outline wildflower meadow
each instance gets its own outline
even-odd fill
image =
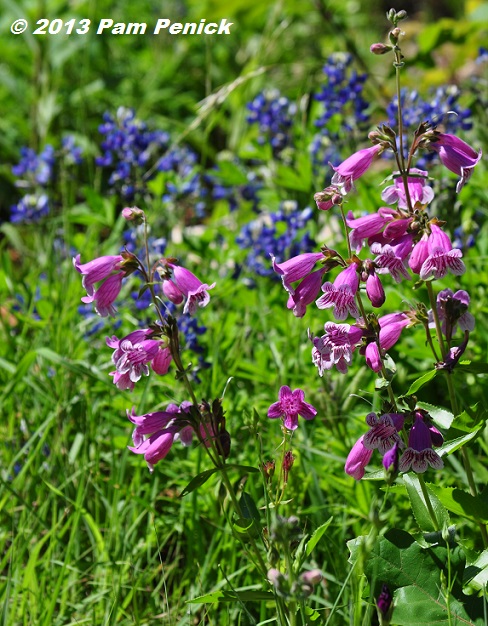
[[[375,1],[193,2],[99,2],[4,2],[0,20],[0,154],[0,361],[2,422],[0,501],[0,624],[7,626],[127,625],[200,626],[482,626],[488,624],[488,262],[488,113],[488,3],[480,1],[385,4]]]

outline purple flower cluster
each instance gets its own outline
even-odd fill
[[[429,466],[435,469],[443,469],[443,462],[440,456],[433,448],[442,446],[444,439],[439,430],[434,426],[428,413],[421,409],[416,409],[412,412],[404,413],[387,413],[378,417],[376,413],[367,414],[366,422],[370,429],[357,440],[347,458],[345,466],[345,472],[359,481],[364,475],[366,467],[370,460],[375,449],[382,453],[385,470],[393,472],[408,472],[410,469],[417,473],[424,473]],[[408,444],[406,447],[399,433],[409,427]]]
[[[314,216],[311,208],[299,209],[296,201],[284,201],[277,212],[268,214],[263,213],[243,227],[236,241],[241,248],[249,250],[245,260],[245,267],[259,276],[273,276],[273,270],[269,268],[269,259],[270,255],[278,260],[283,259],[285,255],[295,255],[316,245],[308,231],[303,232],[308,222]]]
[[[352,66],[353,59],[349,53],[335,53],[330,55],[323,69],[326,78],[320,92],[314,95],[314,99],[323,104],[323,109],[320,115],[313,124],[321,130],[314,137],[310,146],[310,150],[314,164],[318,166],[325,165],[330,162],[337,163],[340,159],[339,146],[344,143],[344,132],[348,135],[353,131],[369,121],[368,109],[369,105],[363,96],[364,85],[367,78],[367,74],[359,74]],[[340,119],[340,131],[337,130],[337,124],[333,122],[335,118]]]
[[[249,113],[246,119],[249,124],[257,124],[259,128],[259,133],[258,142],[261,144],[269,143],[271,147],[273,156],[279,159],[283,151],[289,147],[293,147],[292,128],[294,118],[297,112],[297,108],[295,104],[290,102],[288,98],[282,96],[278,90],[273,89],[264,91],[257,95],[254,100],[246,105]]]
[[[139,194],[143,194],[146,190],[146,182],[145,175],[151,164],[155,162],[162,150],[166,150],[169,144],[169,134],[162,131],[149,131],[146,124],[136,118],[134,110],[123,107],[119,107],[114,117],[108,113],[103,114],[103,123],[99,128],[99,133],[105,137],[101,143],[102,155],[96,158],[95,163],[100,166],[111,169],[109,185],[120,193],[125,200],[132,200]]]
[[[62,141],[62,146],[57,154],[54,147],[48,144],[38,155],[32,148],[22,147],[20,162],[12,167],[12,172],[17,179],[15,183],[16,187],[28,192],[16,204],[11,206],[11,223],[33,223],[48,215],[53,204],[53,200],[48,189],[55,179],[57,161],[62,161],[65,166],[69,166],[80,163],[82,159],[81,147],[76,146],[73,136],[66,136]]]

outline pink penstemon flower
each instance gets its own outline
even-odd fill
[[[324,371],[329,370],[335,365],[339,372],[345,374],[352,362],[352,355],[354,351],[361,342],[363,331],[357,326],[346,324],[337,324],[333,322],[326,322],[324,326],[325,334],[320,337],[314,337],[309,331],[309,339],[313,342],[312,355],[312,360],[318,369],[319,375],[323,376]]]
[[[468,144],[454,135],[443,133],[436,133],[436,141],[429,144],[429,147],[437,152],[441,161],[446,168],[460,176],[456,189],[458,194],[471,176],[474,168],[480,160],[482,156],[481,149],[477,152]]]
[[[408,447],[403,453],[399,461],[399,471],[406,472],[411,469],[417,473],[422,473],[426,471],[429,466],[435,469],[442,469],[444,465],[440,456],[433,449],[433,433],[424,420],[421,412],[416,411],[414,422],[409,435]],[[437,440],[437,443],[441,443],[440,433],[435,428],[434,436]]]
[[[345,320],[349,314],[356,318],[359,318],[359,312],[356,304],[355,299],[359,286],[359,278],[356,264],[352,263],[337,276],[334,283],[326,282],[322,287],[323,294],[316,302],[317,308],[322,309],[334,307],[333,313],[335,318],[340,321]]]
[[[317,415],[317,410],[310,404],[304,401],[304,390],[298,389],[292,391],[286,384],[279,389],[279,399],[269,407],[267,415],[270,419],[283,418],[283,422],[286,429],[294,431],[298,426],[298,415],[307,420],[313,419]]]
[[[428,236],[427,243],[428,256],[424,261],[419,272],[420,278],[424,280],[432,276],[437,280],[445,277],[448,271],[457,276],[462,275],[465,271],[465,266],[461,258],[463,256],[461,250],[457,249],[453,249],[451,241],[449,237],[440,227],[435,224],[431,224],[431,234]]]
[[[378,144],[358,151],[349,157],[339,165],[333,168],[335,173],[332,178],[332,185],[336,185],[343,186],[345,194],[353,188],[354,181],[361,177],[370,167],[374,159],[383,149],[382,145]]]
[[[197,307],[206,307],[210,300],[209,291],[215,287],[215,283],[209,285],[199,280],[192,272],[181,266],[169,262],[168,265],[172,270],[171,287],[167,284],[163,284],[163,292],[169,297],[170,290],[174,297],[169,299],[176,303],[180,303],[184,297],[186,300],[183,311],[186,314],[193,315]],[[180,295],[183,297],[181,300]]]

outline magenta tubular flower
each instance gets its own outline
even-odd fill
[[[330,307],[334,307],[333,313],[335,318],[340,321],[345,320],[349,314],[356,318],[360,315],[355,301],[355,297],[359,286],[359,278],[356,264],[352,263],[349,267],[340,272],[333,284],[327,281],[322,287],[323,294],[316,302],[318,309],[325,309]]]
[[[295,316],[298,317],[303,317],[306,312],[306,307],[310,304],[315,301],[320,291],[322,279],[326,269],[322,268],[311,273],[303,279],[294,291],[293,295],[290,295],[287,304],[287,308],[292,309]]]
[[[380,308],[384,304],[386,297],[381,281],[377,273],[373,269],[368,275],[366,282],[366,293],[373,307]]]
[[[387,471],[391,469],[392,472],[398,472],[400,449],[400,445],[397,441],[393,447],[384,454],[382,461],[383,466]]]
[[[432,448],[432,442],[431,433],[429,428],[423,419],[421,413],[417,411],[415,415],[415,419],[409,435],[409,441],[408,446],[402,455],[399,461],[399,471],[406,472],[411,469],[417,473],[424,473],[430,465],[433,469],[441,469],[444,465],[442,459]]]
[[[371,341],[373,342],[368,343],[364,351],[366,363],[370,369],[376,373],[380,372],[383,364],[379,348],[376,341]],[[360,352],[362,354],[362,348]]]
[[[408,234],[401,237],[393,242],[382,245],[379,243],[373,243],[371,246],[371,253],[378,255],[374,261],[375,265],[379,268],[379,273],[390,273],[392,277],[397,283],[401,282],[404,278],[409,280],[410,276],[407,269],[407,259],[412,249],[412,236]]]
[[[386,351],[393,347],[399,339],[403,328],[410,323],[410,318],[404,313],[393,313],[380,317],[378,320],[380,326],[379,339],[381,349]]]
[[[298,417],[299,415],[308,420],[314,419],[318,411],[310,404],[304,401],[304,392],[300,388],[293,391],[287,385],[280,387],[279,394],[279,400],[270,406],[267,414],[270,419],[280,418],[284,418],[284,427],[292,431],[298,427]]]
[[[196,312],[196,307],[204,307],[210,302],[209,290],[215,288],[215,282],[211,285],[203,283],[191,272],[185,268],[174,264],[167,264],[173,269],[173,282],[186,299],[183,311],[186,314],[192,315]]]
[[[115,316],[116,310],[113,304],[119,295],[122,285],[122,281],[125,275],[126,274],[122,271],[115,274],[110,275],[92,295],[82,297],[81,300],[85,303],[89,303],[94,302],[95,311],[102,317]]]
[[[155,359],[161,358],[158,354],[161,342],[158,340],[151,340],[146,338],[152,333],[150,329],[136,330],[119,341],[116,336],[106,339],[107,345],[115,350],[112,357],[116,370],[110,374],[114,376],[114,382],[119,389],[128,389],[133,390],[135,383],[144,375],[149,375],[149,371],[148,364]]]
[[[360,480],[365,475],[365,467],[369,462],[373,453],[373,450],[366,448],[363,443],[365,435],[362,435],[354,445],[349,454],[346,460],[345,467],[345,472],[357,480]]]
[[[398,433],[403,427],[404,423],[404,415],[400,413],[393,413],[383,414],[379,419],[375,413],[369,413],[366,418],[366,422],[370,426],[370,430],[364,435],[363,443],[365,447],[372,450],[377,449],[383,455],[396,444],[403,446],[403,443]]]
[[[87,296],[94,296],[94,284],[108,277],[114,272],[120,268],[120,264],[123,260],[122,255],[110,256],[102,256],[84,264],[80,264],[80,253],[73,260],[73,264],[76,270],[83,275],[82,284],[87,292]]]
[[[138,416],[134,412],[134,407],[131,413],[127,412],[127,418],[137,426],[132,435],[134,446],[129,448],[132,452],[143,455],[151,471],[156,463],[164,458],[168,453],[174,442],[179,439],[185,445],[191,444],[192,433],[187,432],[192,429],[182,415],[190,404],[183,402],[180,407],[174,404],[168,405],[167,410],[150,413]]]
[[[167,347],[162,347],[160,343],[156,356],[151,360],[151,367],[156,374],[160,375],[164,375],[168,372],[172,359],[171,350]]]
[[[474,168],[482,156],[482,151],[477,152],[469,145],[454,135],[449,134],[439,133],[435,142],[431,143],[429,147],[437,152],[442,163],[446,167],[451,171],[460,176],[460,179],[457,184],[456,189],[457,193],[459,193],[472,174]]]
[[[316,263],[322,258],[324,258],[322,253],[303,253],[279,264],[275,262],[275,257],[271,255],[273,267],[273,269],[282,279],[283,285],[290,295],[294,295],[294,289],[290,284],[306,277],[311,271]]]
[[[182,303],[185,297],[172,280],[166,279],[162,281],[162,289],[165,296],[174,304],[178,305]]]
[[[360,150],[349,157],[337,167],[332,166],[335,172],[331,181],[333,185],[342,185],[346,194],[352,189],[354,181],[363,175],[370,167],[374,159],[382,149],[382,145],[378,144],[368,148]]]
[[[411,253],[408,263],[412,271],[416,274],[420,274],[420,271],[424,262],[429,256],[429,250],[428,237],[425,233],[418,242],[414,246]]]
[[[362,335],[362,330],[358,327],[347,324],[337,324],[333,322],[327,322],[324,326],[326,334],[320,337],[314,337],[309,332],[309,339],[313,342],[312,355],[312,361],[317,366],[320,376],[323,376],[324,370],[329,370],[335,365],[340,373],[345,374],[352,361],[352,354],[361,341]]]
[[[422,205],[430,204],[434,197],[434,190],[427,184],[428,176],[428,172],[414,168],[411,168],[407,180],[407,184],[411,201],[413,208],[418,202]],[[389,204],[398,203],[398,208],[403,209],[408,209],[408,206],[403,179],[399,176],[394,179],[394,184],[385,188],[382,193],[382,200]],[[400,173],[394,172],[397,176]],[[415,173],[417,176],[410,176]]]
[[[462,254],[461,250],[452,248],[452,244],[448,235],[441,230],[437,225],[431,224],[431,233],[428,238],[428,250],[429,254],[423,263],[419,274],[422,281],[432,276],[436,279],[443,279],[449,271],[455,275],[462,275],[465,271],[465,265],[461,260]]]
[[[359,218],[354,218],[352,212],[349,212],[346,218],[346,224],[352,230],[349,236],[351,247],[360,252],[364,240],[373,237],[379,236],[388,224],[393,220],[396,215],[396,211],[388,207],[382,207],[376,213],[367,215]]]

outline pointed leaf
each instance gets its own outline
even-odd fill
[[[427,507],[422,489],[418,477],[412,473],[403,475],[403,479],[410,501],[415,518],[421,530],[425,532],[431,532],[436,530],[434,523]],[[439,528],[448,527],[450,522],[449,515],[447,511],[432,491],[427,488],[427,490],[434,513],[436,517]]]

